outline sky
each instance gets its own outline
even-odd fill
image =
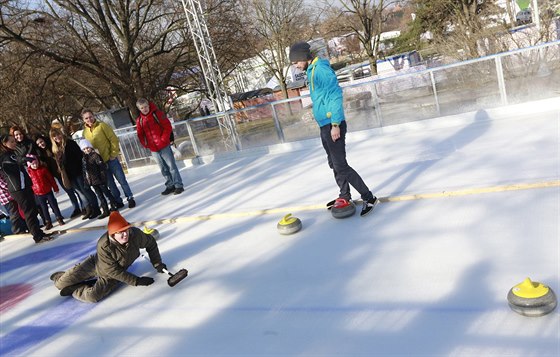
[[[159,274],[141,257],[129,269],[136,275],[154,277],[155,283],[147,287],[122,286],[96,305],[61,296],[48,278],[52,272],[70,268],[95,251],[96,240],[104,233],[106,220],[68,220],[68,232],[49,243],[35,245],[30,237],[8,237],[0,243],[0,354],[4,356],[149,356],[557,356],[560,352],[560,315],[557,309],[544,317],[524,317],[510,310],[506,297],[511,288],[528,277],[560,292],[560,104],[555,99],[352,133],[347,136],[347,159],[382,201],[369,216],[335,219],[323,206],[338,193],[319,140],[311,140],[215,158],[207,164],[181,168],[186,191],[179,196],[161,196],[164,186],[159,170],[128,175],[138,206],[121,212],[133,225],[155,227],[160,233],[158,244],[163,260],[172,272],[187,268],[189,276],[174,287],[167,286],[165,274]],[[280,235],[275,227],[287,212],[301,219],[303,230],[291,235]],[[58,198],[65,217],[73,210],[65,195]]]

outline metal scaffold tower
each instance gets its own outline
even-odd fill
[[[206,87],[217,113],[224,113],[231,109],[230,99],[226,92],[223,83],[223,78],[220,71],[202,8],[201,4],[199,0],[181,0],[199,60]],[[217,117],[218,122],[226,147],[233,147],[239,150],[240,146],[235,126],[235,122],[228,113]]]

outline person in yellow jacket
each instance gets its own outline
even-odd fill
[[[84,138],[88,140],[99,153],[103,160],[107,165],[107,185],[115,199],[118,208],[125,207],[120,192],[115,183],[114,177],[118,181],[128,201],[128,207],[133,209],[136,205],[133,194],[127,181],[122,167],[118,159],[120,152],[119,140],[111,127],[107,124],[101,121],[96,120],[95,116],[91,109],[83,109],[81,115],[85,125],[83,132]]]

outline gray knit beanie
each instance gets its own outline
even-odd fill
[[[312,59],[312,57],[310,49],[310,45],[306,42],[297,42],[291,46],[289,56],[290,61],[293,62],[306,61]]]

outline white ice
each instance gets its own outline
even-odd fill
[[[187,268],[190,276],[172,289],[166,284],[167,276],[155,272],[148,261],[139,258],[130,269],[136,274],[154,277],[157,281],[149,287],[123,286],[96,305],[61,297],[49,278],[53,271],[68,269],[93,251],[107,221],[71,219],[64,228],[93,228],[81,232],[64,234],[54,241],[36,246],[30,237],[8,238],[0,243],[1,272],[0,354],[27,356],[375,356],[560,356],[560,315],[558,310],[541,317],[524,317],[509,309],[506,297],[510,288],[529,277],[560,293],[560,123],[560,102],[556,99],[348,134],[347,141],[348,160],[378,197],[398,198],[407,195],[441,194],[431,198],[382,202],[370,216],[336,220],[322,206],[339,194],[319,140],[288,144],[238,154],[180,170],[187,190],[179,196],[160,196],[164,183],[157,168],[127,175],[139,206],[122,210],[123,217],[135,223],[181,217],[180,223],[150,224],[160,231],[159,248],[170,271]],[[275,229],[279,220],[289,212],[302,220],[304,229],[294,235],[282,236]],[[66,216],[72,210],[64,194],[58,198]]]

